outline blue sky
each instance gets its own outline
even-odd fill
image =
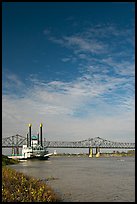
[[[3,2],[2,6],[2,101],[3,137],[17,134],[26,135],[28,123],[32,123],[33,133],[36,134],[40,123],[43,122],[43,131],[48,140],[82,140],[98,136],[107,139],[115,141],[125,141],[134,142],[135,134],[135,64],[134,60],[135,38],[134,28],[135,24],[134,7],[134,3],[124,2],[125,3],[103,2],[63,2],[13,2]]]

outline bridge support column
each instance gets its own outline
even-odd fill
[[[100,157],[100,148],[98,146],[96,149],[96,157]]]
[[[89,157],[93,157],[93,150],[91,146],[89,149]]]
[[[19,155],[19,147],[16,147],[16,154]]]
[[[15,149],[16,148],[12,147],[12,155],[15,155]]]

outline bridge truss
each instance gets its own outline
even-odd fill
[[[55,148],[61,147],[62,148],[88,148],[90,147],[95,148],[99,147],[100,148],[123,148],[134,149],[135,147],[135,143],[130,143],[114,142],[103,139],[99,137],[94,137],[96,138],[90,138],[86,140],[72,142],[60,141],[47,141],[45,142],[45,146],[52,148],[52,147]]]
[[[88,147],[97,148],[118,148],[131,149],[135,149],[135,143],[115,142],[100,138],[101,137],[97,137],[93,138],[90,138],[86,140],[78,141],[47,141],[44,137],[44,142],[43,142],[45,147],[50,148],[90,148]],[[2,148],[22,148],[23,145],[26,144],[27,140],[27,138],[18,134],[16,135],[15,135],[8,137],[2,139]]]

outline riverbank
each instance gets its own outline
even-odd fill
[[[116,152],[114,153],[100,153],[100,157],[130,157],[135,156],[135,152],[126,152],[128,153],[124,152]]]
[[[2,155],[2,166],[11,165],[12,164],[16,164],[20,162],[17,160],[12,159],[7,157],[8,156]]]
[[[99,157],[130,157],[135,156],[135,150],[130,150],[126,152],[122,151],[122,152],[117,151],[109,152],[100,152]],[[72,153],[59,153],[57,154],[53,154],[52,157],[88,157],[88,154],[86,153],[76,153],[78,154]],[[93,157],[96,157],[96,154],[93,154]]]
[[[15,171],[17,170],[12,169],[6,165],[10,164],[14,164],[18,162],[8,158],[7,157],[3,155],[2,158],[2,202],[60,202],[61,200],[58,195],[56,195],[52,189],[45,183],[41,181],[38,179],[34,179],[33,177],[27,176],[22,173]]]

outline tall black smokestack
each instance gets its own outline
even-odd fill
[[[29,124],[29,145],[31,148],[31,128],[32,124]]]
[[[38,144],[39,146],[39,133],[37,133],[37,138]]]
[[[40,145],[43,146],[42,141],[42,128],[43,126],[41,122],[40,127]]]
[[[29,136],[27,132],[27,147],[29,147]]]

